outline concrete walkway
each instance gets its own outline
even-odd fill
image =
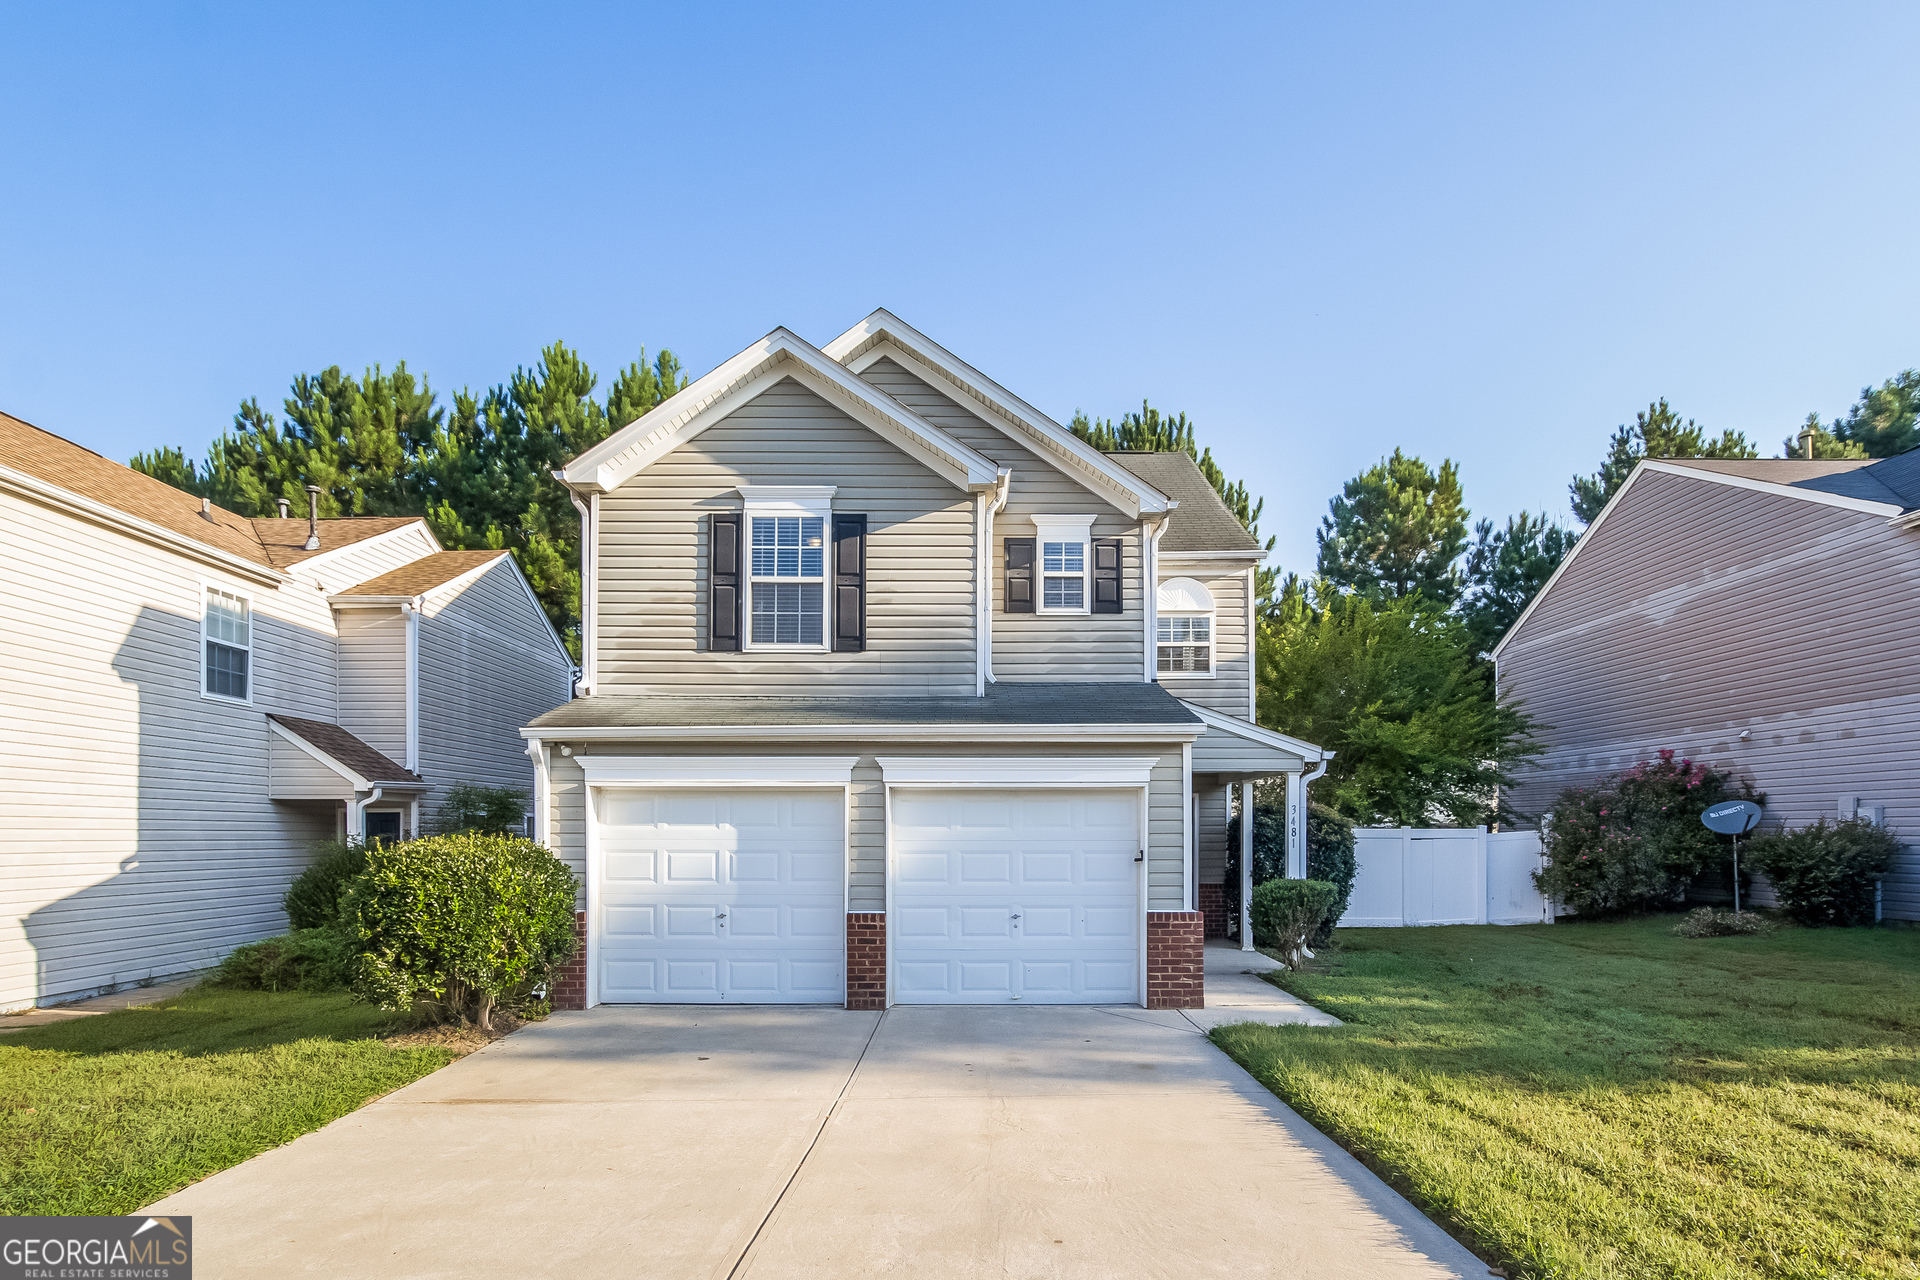
[[[149,1206],[148,1213],[193,1215],[199,1280],[260,1276],[677,1277],[1312,1277],[1323,1280],[1486,1276],[1487,1268],[1250,1078],[1178,1013],[1122,1008],[898,1008],[884,1015],[815,1008],[677,1007],[561,1012],[312,1134]]]
[[[1282,964],[1259,952],[1243,952],[1237,944],[1222,938],[1207,939],[1204,954],[1204,1010],[1187,1011],[1186,1017],[1203,1030],[1238,1022],[1256,1022],[1269,1025],[1301,1024],[1319,1026],[1339,1026],[1341,1021],[1299,1000],[1257,975],[1282,969]]]

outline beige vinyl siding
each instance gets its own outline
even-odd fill
[[[1105,681],[1142,679],[1143,614],[1139,524],[1045,459],[887,358],[875,362],[860,375],[1012,473],[1007,504],[994,521],[991,571],[994,595],[993,667],[996,679],[1012,681]],[[1003,539],[1035,536],[1032,515],[1096,513],[1091,536],[1123,538],[1122,613],[1117,615],[1006,614],[1004,610]]]
[[[539,613],[518,580],[512,561],[501,559],[476,578],[428,594],[419,627],[419,771],[434,787],[424,801],[426,818],[451,783],[466,782],[531,791],[534,773],[519,728],[571,698],[571,665],[564,663]]]
[[[1214,673],[1210,678],[1160,673],[1156,677],[1174,696],[1243,720],[1252,718],[1250,675],[1251,657],[1248,644],[1247,621],[1247,581],[1243,572],[1212,577],[1201,564],[1162,563],[1160,577],[1162,582],[1181,577],[1191,578],[1205,586],[1214,599]]]
[[[313,843],[334,833],[330,806],[277,804],[268,799],[266,710],[331,719],[334,677],[331,619],[323,600],[309,588],[260,586],[12,495],[0,495],[0,766],[9,782],[0,801],[0,1007],[13,1007],[210,965],[233,946],[285,929],[279,899]],[[203,582],[250,597],[254,619],[253,704],[249,707],[201,697],[201,622]]]
[[[575,745],[582,754],[665,756],[857,756],[851,792],[848,882],[849,911],[885,911],[886,851],[884,784],[877,756],[990,756],[994,758],[1041,757],[1157,756],[1149,791],[1148,910],[1179,910],[1183,901],[1184,841],[1181,752],[1177,747],[1168,752],[1162,744],[1103,744],[1099,750],[1063,751],[1061,744],[928,742],[795,744],[757,743],[745,750],[738,743],[636,742]],[[551,754],[554,849],[582,878],[585,874],[584,776],[574,759]]]
[[[1665,748],[1750,777],[1767,796],[1766,821],[1797,827],[1836,813],[1842,795],[1885,805],[1888,824],[1904,841],[1920,841],[1920,788],[1912,766],[1920,751],[1920,693],[1913,692],[1912,655],[1920,644],[1920,534],[1889,527],[1884,517],[1685,477],[1649,472],[1636,480],[1500,654],[1500,686],[1542,722],[1547,753],[1523,772],[1510,798],[1523,812],[1540,813],[1563,788],[1631,766]],[[1889,916],[1920,919],[1920,862],[1910,850],[1885,892]]]
[[[1230,820],[1231,796],[1230,788],[1223,786],[1203,786],[1196,782],[1195,793],[1198,819],[1197,884],[1216,884],[1224,882],[1226,869],[1227,835]]]
[[[341,609],[336,613],[340,656],[338,717],[336,723],[397,763],[406,764],[406,622],[398,607]]]
[[[295,577],[318,584],[323,593],[334,594],[403,566],[441,549],[423,524],[408,526],[329,553],[325,548],[326,529],[322,526],[323,551],[312,559],[295,564],[288,571]]]
[[[352,783],[340,773],[270,728],[268,733],[269,749],[269,795],[278,800],[309,800],[346,801],[353,796]]]
[[[597,694],[776,695],[828,688],[843,695],[973,695],[976,679],[974,628],[974,500],[875,434],[788,378],[601,498],[597,635]],[[707,648],[707,581],[711,513],[740,510],[737,485],[837,485],[833,511],[867,515],[867,649],[860,653],[796,652],[766,648],[716,653]]]
[[[1301,770],[1305,767],[1302,757],[1266,745],[1250,738],[1208,726],[1193,746],[1193,767],[1196,774],[1214,773],[1233,774],[1274,774]]]

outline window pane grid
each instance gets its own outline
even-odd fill
[[[755,578],[819,579],[824,576],[824,518],[818,517],[786,516],[752,517],[752,573]]]
[[[1158,648],[1157,670],[1163,673],[1195,672],[1204,674],[1211,670],[1210,645],[1178,645],[1160,644]]]
[[[251,627],[249,602],[229,592],[207,588],[203,624],[205,655],[204,693],[245,701],[249,696]]]
[[[1161,643],[1193,643],[1206,644],[1210,643],[1211,618],[1204,616],[1174,616],[1160,616],[1157,621],[1157,640]]]
[[[1084,607],[1084,583],[1081,577],[1049,577],[1044,580],[1043,605],[1047,608],[1075,609]]]
[[[1080,542],[1047,542],[1043,544],[1042,567],[1044,573],[1068,573],[1079,574],[1084,571],[1084,544]]]
[[[755,586],[753,591],[752,620],[752,641],[757,644],[821,644],[823,637],[823,583],[770,582]]]

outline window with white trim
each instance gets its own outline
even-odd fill
[[[827,648],[828,614],[826,537],[833,486],[739,486],[744,498],[749,571],[746,576],[749,647]]]
[[[251,628],[250,603],[246,598],[216,587],[206,587],[203,616],[203,696],[250,702],[251,672]]]
[[[1036,559],[1040,581],[1037,599],[1038,613],[1089,613],[1090,528],[1093,516],[1059,516],[1037,515],[1033,517],[1037,534]]]
[[[1191,578],[1175,578],[1161,584],[1156,593],[1156,671],[1162,677],[1211,677],[1214,673],[1215,647],[1215,601],[1205,585]]]

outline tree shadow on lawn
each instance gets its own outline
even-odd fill
[[[414,1026],[413,1020],[357,1000],[343,992],[314,993],[231,990],[202,986],[167,1000],[12,1033],[0,1040],[0,1049],[15,1047],[89,1056],[149,1052],[196,1056],[248,1051],[306,1040],[347,1042],[377,1039]]]

